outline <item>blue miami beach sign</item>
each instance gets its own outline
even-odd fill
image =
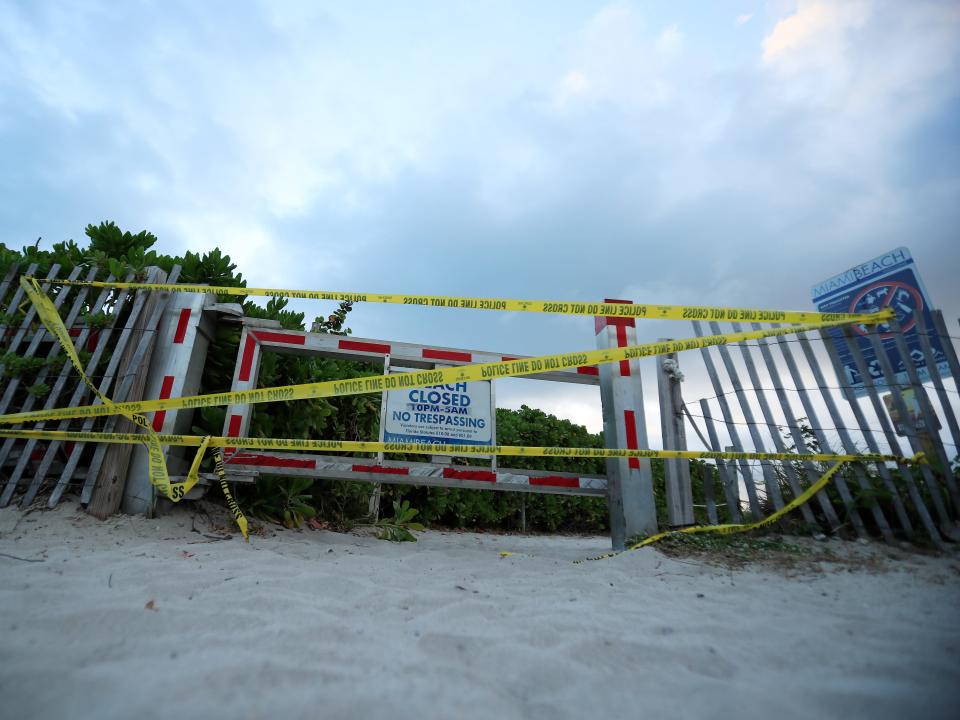
[[[488,380],[439,385],[384,393],[386,397],[386,410],[384,426],[384,441],[411,443],[493,445],[493,431],[491,393],[491,384]]]
[[[917,318],[922,314],[924,327],[931,333],[933,326],[930,301],[907,247],[901,247],[847,270],[814,286],[811,291],[811,298],[820,312],[844,312],[867,313],[893,308],[902,329],[909,354],[908,358],[901,357],[888,326],[879,325],[882,344],[889,358],[899,384],[909,383],[904,362],[909,361],[915,365],[921,382],[931,379],[931,370],[945,377],[951,374],[939,338],[930,337],[936,368],[927,368],[917,334]],[[831,328],[827,331],[833,339],[847,380],[858,397],[866,393],[863,381],[844,342],[841,329]],[[886,387],[877,359],[863,326],[853,325],[854,334],[871,376],[878,387]]]

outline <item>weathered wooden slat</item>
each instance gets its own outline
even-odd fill
[[[713,467],[706,463],[702,463],[701,468],[705,503],[709,523],[714,525],[719,524],[717,509],[715,499],[715,493],[713,475]]]
[[[762,387],[762,383],[752,354],[745,342],[739,345],[749,379],[754,389],[761,412],[773,442],[776,452],[787,453],[786,445],[778,431],[782,423],[777,423]],[[788,462],[782,464],[787,481],[795,497],[802,493],[799,476],[793,465]],[[803,504],[800,509],[805,521],[812,525],[816,524],[815,516],[807,504]],[[742,332],[742,326],[738,323],[730,323],[735,332]],[[782,507],[782,496],[778,508]]]
[[[0,320],[0,341],[5,349],[9,350],[13,349],[7,341],[8,335],[9,324],[5,322],[7,317],[12,317],[15,313],[23,299],[23,291],[19,284],[14,287],[14,292],[10,300],[5,309],[4,314]],[[31,275],[35,272],[38,266],[35,263],[28,266],[24,274]],[[13,266],[8,273],[8,277],[12,274],[17,277],[19,276],[14,269],[20,266]],[[3,363],[0,363],[0,374],[4,368]],[[8,281],[12,282],[13,278]]]
[[[936,333],[936,329],[927,326],[923,317],[924,313],[917,313],[917,325],[916,330],[927,367],[932,368],[930,374],[941,408],[942,413],[946,420],[954,445],[954,450],[960,453],[960,428],[944,383],[938,369],[931,342],[931,335]],[[950,343],[951,338],[941,338],[941,344]],[[944,346],[944,354],[947,355],[947,348]]]
[[[27,441],[21,455],[21,462],[8,480],[11,494],[17,483],[36,442]],[[0,400],[0,415],[7,412],[19,383],[19,378],[12,378]],[[86,288],[81,288],[65,320],[66,327],[71,327],[79,314],[82,296],[86,294]],[[0,468],[4,465],[14,445],[22,441],[8,437],[0,447]],[[36,331],[26,351],[26,357],[32,357],[47,333]],[[54,340],[44,359],[47,364],[60,352],[59,344]],[[32,410],[37,398],[33,395],[29,395],[18,410],[24,412]],[[45,364],[38,372],[36,376],[37,383],[43,383],[49,373],[49,365]],[[54,300],[54,306],[59,310],[69,293],[61,292]],[[5,506],[9,500],[8,488],[5,488],[0,500],[0,506]],[[78,277],[83,268],[77,266],[67,279],[72,281]],[[93,273],[87,279],[93,280]],[[51,389],[47,397],[54,393]],[[24,427],[18,424],[15,428]]]
[[[726,428],[734,447],[737,452],[746,452],[741,441],[716,368],[708,348],[704,347],[701,352],[710,380],[718,401]],[[748,463],[744,461],[739,461],[752,513],[757,520],[763,516],[753,476]],[[692,322],[694,331],[697,337],[701,337],[705,334],[698,320]]]
[[[846,427],[835,401],[832,393],[828,388],[828,383],[810,342],[805,334],[799,334],[798,339],[802,350],[813,373],[815,384],[819,389],[820,395],[835,426],[842,446],[848,453],[856,454],[860,451]],[[894,537],[882,509],[872,496],[873,487],[861,463],[852,463],[851,467],[857,483],[866,494],[866,504],[885,541],[893,543]],[[843,382],[838,378],[837,383]]]
[[[934,324],[934,328],[941,340],[941,347],[943,348],[946,359],[950,368],[955,390],[960,394],[960,360],[957,355],[952,339],[946,325],[942,311],[936,310],[932,313]]]
[[[16,352],[25,335],[26,335],[36,314],[36,310],[31,304],[7,345],[7,351],[11,351]],[[7,312],[12,312],[18,308],[23,299],[24,294],[22,288],[18,287],[15,293]],[[51,267],[46,279],[51,280],[55,278],[59,270],[59,265],[56,264]],[[42,286],[45,293],[49,288],[49,283],[46,283]],[[5,365],[0,362],[0,374],[5,369]],[[2,326],[5,335],[8,327]],[[36,265],[29,266],[35,270]]]
[[[731,476],[726,465],[723,461],[717,461],[717,468],[721,481],[731,522],[737,523],[742,521],[742,513],[740,508],[736,474]],[[709,404],[707,400],[701,398],[700,403],[701,412],[707,431],[711,450],[715,452],[722,452],[723,448],[719,440],[715,424],[711,415]]]
[[[69,406],[78,405],[88,391],[86,385],[80,380],[71,363],[67,361],[63,366],[44,404],[44,409],[56,408],[61,395],[71,382],[75,383]],[[51,441],[46,447],[30,484],[20,503],[25,506],[31,504],[45,481],[61,441]],[[107,347],[107,338],[102,335],[84,370],[89,377],[93,374],[103,353]],[[90,307],[92,313],[100,312],[112,290],[102,289]],[[91,328],[85,325],[74,342],[74,347],[78,351],[84,348],[91,333]],[[81,288],[82,292],[78,295],[75,306],[79,309],[86,300],[89,288]],[[24,470],[21,459],[11,478],[19,481],[20,475]],[[30,440],[26,447],[31,454],[36,441]],[[33,428],[44,429],[46,422],[39,422]],[[66,429],[70,421],[61,422],[62,429]],[[61,350],[59,344],[55,342],[55,350]]]
[[[115,309],[113,322],[101,333],[101,339],[90,362],[91,366],[96,367],[99,363],[101,354],[107,347],[114,333],[119,329],[120,334],[98,387],[101,393],[109,397],[118,366],[130,336],[130,331],[140,314],[146,299],[146,293],[134,294],[133,302],[123,328],[116,327],[121,313]],[[55,506],[73,478],[84,448],[86,444],[76,442],[69,454],[62,473],[49,498],[48,506]],[[77,402],[91,392],[83,383],[79,383],[70,404]],[[117,295],[113,308],[122,308],[132,292],[122,289]],[[99,418],[85,418],[80,429],[85,432],[92,432]],[[63,419],[57,429],[65,431],[73,421]],[[49,461],[52,461],[52,452],[56,447],[52,442],[48,450]],[[101,404],[99,397],[94,397],[93,405]],[[134,277],[132,273],[127,279]],[[48,462],[48,456],[43,460]]]
[[[886,351],[880,340],[877,327],[867,328],[866,335],[872,347],[887,386],[891,392],[894,406],[902,418],[909,443],[915,452],[921,452],[923,448],[910,415],[907,411],[900,387],[896,380],[896,376]],[[926,508],[912,478],[912,474],[908,471],[904,476],[910,494],[932,541],[942,550],[946,547],[939,533],[932,522],[928,523],[921,508]],[[930,493],[937,515],[942,522],[949,525],[950,521],[936,483],[928,466],[920,463],[919,468]]]
[[[5,297],[10,285],[15,277],[18,277],[18,271],[21,266],[17,263],[13,263],[8,269],[6,274],[0,283],[0,302],[2,302]],[[5,328],[5,326],[0,325],[0,328]]]
[[[104,518],[116,512],[122,500],[123,487],[133,445],[113,445],[108,448],[102,444],[97,448],[81,494],[81,502],[94,517]],[[129,345],[127,352],[134,348],[130,354],[125,353],[125,374],[121,372],[121,380],[114,394],[115,402],[124,402],[140,399],[145,385],[148,365],[156,334],[156,329],[169,300],[169,293],[153,292],[147,299],[147,303],[141,316],[145,321],[140,327],[139,339],[136,345]],[[111,416],[106,423],[105,432],[116,432],[118,422],[129,427],[132,433],[136,427],[126,418]],[[181,268],[175,265],[169,277],[163,271],[156,269],[157,282],[176,283]]]
[[[881,452],[870,423],[867,419],[848,381],[831,335],[826,330],[821,330],[820,335],[833,365],[834,371],[863,436],[870,452],[875,453]],[[896,515],[902,529],[908,535],[912,534],[913,530],[911,522],[891,474],[885,463],[877,463],[876,467],[882,483],[889,494]],[[852,355],[859,373],[870,381],[870,386],[874,387],[864,360],[860,352]],[[887,420],[880,401],[874,388],[871,397],[875,412],[880,413],[881,421]],[[899,445],[890,427],[890,450],[895,454],[900,455]],[[843,340],[848,346],[852,340],[852,331],[850,326],[843,326]]]
[[[831,452],[830,445],[808,393],[801,374],[786,339],[782,337],[777,340],[780,348],[800,400],[815,436],[823,452]],[[838,472],[834,477],[834,484],[837,489],[852,524],[858,536],[864,538],[870,537],[867,530],[845,482]]]
[[[954,509],[954,518],[960,510],[960,493],[954,476],[951,470],[951,464],[944,447],[940,434],[935,429],[937,425],[937,419],[931,403],[924,387],[919,378],[915,363],[910,361],[911,357],[902,331],[897,319],[893,318],[890,322],[890,326],[897,349],[903,359],[909,382],[914,389],[915,395],[919,402],[922,417],[928,430],[920,439],[926,439],[933,448],[936,459],[940,462],[942,470],[941,474],[949,497]],[[914,424],[914,433],[916,428]]]
[[[759,452],[766,452],[752,409],[729,350],[725,345],[718,345],[717,349],[731,382],[755,448]],[[784,503],[778,479],[771,463],[767,461],[761,461],[760,465],[768,496],[773,502],[776,510],[782,508]],[[723,334],[718,322],[710,321],[711,331],[715,334]],[[747,349],[741,345],[742,351]],[[761,387],[758,382],[755,387]]]
[[[766,340],[761,340],[756,343],[769,375],[788,430],[798,453],[806,453],[810,451],[805,438],[797,423],[798,416],[794,411],[771,351],[771,347]],[[836,531],[840,527],[841,523],[831,501],[825,491],[820,491],[815,497],[832,531]],[[806,461],[802,463],[809,484],[815,483],[820,476],[820,472],[812,462]],[[760,329],[760,325],[752,322],[751,327],[755,330]]]

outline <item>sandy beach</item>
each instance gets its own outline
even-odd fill
[[[52,512],[0,511],[0,715],[4,718],[510,718],[639,717],[740,718],[955,718],[960,694],[960,558],[913,555],[876,545],[827,541],[841,561],[788,569],[756,564],[734,569],[646,549],[598,562],[573,562],[608,550],[607,538],[540,537],[427,531],[417,543],[394,544],[371,537],[312,530],[268,532],[265,536],[216,542],[186,507],[159,519],[119,516],[101,523],[67,502]]]

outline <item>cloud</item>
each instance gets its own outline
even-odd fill
[[[749,22],[752,18],[754,14],[748,13],[739,15],[736,19],[736,23],[738,26],[743,25]]]

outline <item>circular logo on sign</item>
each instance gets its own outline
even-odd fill
[[[854,298],[850,306],[850,313],[873,313],[892,307],[903,333],[915,327],[917,314],[923,311],[924,307],[922,296],[916,288],[904,282],[891,280],[881,280],[863,289]],[[882,338],[892,337],[888,323],[878,325]],[[867,335],[865,325],[854,325],[854,330],[862,335]]]

